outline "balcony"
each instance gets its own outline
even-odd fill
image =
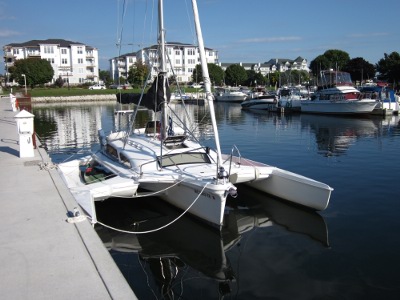
[[[5,58],[12,58],[16,57],[15,54],[14,56],[12,52],[5,52],[4,55]]]
[[[60,71],[68,72],[72,72],[72,68],[69,66],[59,66],[58,69]]]
[[[27,54],[28,58],[41,58],[41,56],[40,52],[36,52],[34,53],[29,53]]]

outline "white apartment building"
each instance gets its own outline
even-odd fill
[[[174,75],[176,78],[177,82],[187,83],[192,81],[192,75],[196,65],[200,64],[200,57],[198,47],[194,45],[181,43],[171,42],[166,43],[166,50],[169,60],[167,63],[167,76],[170,77]],[[157,44],[149,47],[141,49],[135,53],[125,54],[110,60],[110,71],[115,83],[121,76],[126,78],[130,67],[137,61],[141,61],[151,68],[153,78],[156,76],[160,69],[160,64]],[[209,48],[205,48],[207,64],[208,63],[218,64],[218,51]]]
[[[110,73],[112,78],[115,83],[118,83],[118,79],[121,77],[126,79],[128,76],[128,72],[131,66],[133,66],[136,62],[137,61],[136,57],[136,53],[128,53],[126,54],[120,55],[119,57],[115,57],[109,60],[110,66]]]
[[[271,66],[271,71],[274,72],[276,71],[283,72],[290,70],[294,70],[310,72],[309,68],[307,64],[307,60],[300,56],[293,60],[291,59],[277,59],[279,58],[271,59],[264,64],[266,64]]]
[[[260,73],[265,76],[276,71],[280,72],[284,72],[290,70],[294,70],[310,72],[309,68],[307,64],[307,60],[299,56],[295,60],[289,59],[271,59],[267,62],[263,63],[241,63],[243,62],[235,63],[220,63],[219,66],[225,71],[231,65],[236,64],[242,66],[246,70],[253,70],[258,73]]]
[[[76,85],[86,83],[97,83],[99,80],[99,73],[98,50],[90,46],[77,42],[68,41],[61,39],[48,39],[46,40],[33,40],[21,43],[14,43],[3,46],[5,67],[5,75],[7,79],[9,75],[8,68],[14,65],[16,60],[30,58],[38,58],[45,59],[49,61],[54,70],[54,75],[52,83],[60,76],[67,84]]]

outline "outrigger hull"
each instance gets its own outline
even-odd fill
[[[117,176],[113,176],[108,179],[94,181],[90,183],[83,182],[82,173],[82,167],[94,159],[90,156],[74,160],[59,164],[58,167],[59,172],[66,185],[69,189],[77,202],[86,212],[90,217],[95,218],[94,201],[101,201],[113,197],[118,197],[131,198],[135,196],[139,185],[134,179],[126,177]]]
[[[243,183],[256,189],[261,191],[291,202],[300,205],[316,210],[323,210],[327,208],[333,188],[324,183],[312,179],[295,173],[254,161],[242,158],[232,157],[230,179],[233,184],[239,183]],[[225,164],[229,163],[226,160]],[[229,156],[225,156],[227,159]]]
[[[269,194],[276,196],[280,198],[312,209],[321,211],[326,209],[329,203],[330,196],[333,189],[325,184],[303,176],[277,168],[274,168],[271,175],[266,179],[247,182],[246,184],[254,188]]]

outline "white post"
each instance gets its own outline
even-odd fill
[[[20,158],[29,157],[34,157],[34,153],[33,140],[32,136],[34,132],[34,126],[33,122],[34,118],[34,115],[25,110],[20,111],[15,117],[17,124],[18,135],[19,133]]]
[[[25,91],[25,95],[27,95],[27,90],[26,75],[24,74],[20,74],[24,77]]]

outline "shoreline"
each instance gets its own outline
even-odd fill
[[[65,102],[69,102],[98,101],[116,101],[116,95],[114,94],[106,94],[104,95],[92,95],[70,96],[62,96],[40,97],[31,97],[31,102],[34,103],[46,103]],[[17,98],[18,100],[18,95]]]
[[[117,94],[107,94],[87,95],[65,96],[44,96],[36,97],[26,96],[20,93],[16,93],[14,94],[17,99],[19,103],[29,102],[29,98],[31,103],[59,103],[64,102],[68,103],[79,102],[88,102],[109,101],[117,101]],[[192,100],[195,99],[203,100],[206,96],[202,93],[189,93]],[[9,98],[9,94],[2,94],[0,98]]]

